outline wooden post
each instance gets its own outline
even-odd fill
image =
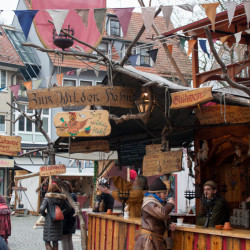
[[[197,40],[196,41],[195,45],[193,46],[192,53],[192,68],[193,84],[193,88],[198,88],[200,84],[199,84],[196,74],[200,73],[199,72],[199,68],[198,51],[198,44],[197,42],[198,42],[197,37],[195,37],[191,39]]]

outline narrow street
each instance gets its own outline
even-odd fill
[[[43,239],[43,227],[39,226],[35,229],[33,228],[35,224],[39,217],[35,216],[27,215],[29,216],[11,216],[12,230],[12,234],[9,238],[9,246],[11,250],[43,250],[46,248],[45,247]],[[73,239],[74,247],[75,250],[81,250],[80,230],[76,230],[76,234],[73,235]],[[61,242],[59,242],[59,249],[62,249],[61,244]]]

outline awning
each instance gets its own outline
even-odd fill
[[[94,176],[94,168],[87,168],[81,169],[81,171],[80,173],[78,168],[66,168],[66,173],[58,175],[61,176],[91,176],[89,177]]]
[[[13,157],[15,161],[15,165],[23,169],[33,173],[38,172],[39,172],[41,166],[43,166],[45,164],[41,157],[30,157],[32,158],[24,157]]]

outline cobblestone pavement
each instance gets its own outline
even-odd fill
[[[15,216],[11,216],[12,230],[12,235],[8,238],[9,246],[10,250],[45,250],[45,245],[43,239],[43,227],[38,225],[35,229],[33,228],[35,224],[39,217],[30,215],[24,216],[17,216],[13,215]],[[76,234],[73,235],[73,239],[74,247],[75,250],[81,250],[80,230],[76,230]],[[62,249],[61,244],[61,242],[59,242],[59,249],[61,250]]]

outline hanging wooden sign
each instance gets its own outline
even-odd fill
[[[194,106],[200,103],[206,102],[213,99],[212,92],[212,87],[202,87],[204,88],[199,88],[197,89],[184,91],[173,93],[171,93],[172,104],[171,104],[170,108],[172,109],[185,108]]]
[[[88,141],[72,142],[70,146],[69,152],[72,153],[84,153],[100,151],[103,152],[110,152],[110,150],[108,140],[91,140],[93,141]]]
[[[19,136],[0,136],[0,155],[5,155],[16,156],[19,154],[17,153],[21,151],[21,137]]]
[[[54,87],[50,88],[27,91],[28,98],[29,104],[29,109],[36,109],[43,108],[41,109],[60,107],[70,106],[91,105],[110,106],[128,108],[135,108],[134,99],[134,89],[130,87],[117,87],[95,86],[80,86],[78,87]]]
[[[109,112],[105,110],[97,111],[87,111],[83,111],[69,112],[57,113],[54,117],[54,124],[56,128],[56,133],[58,136],[65,137],[75,136],[78,137],[101,136],[105,136],[109,135],[111,131],[111,127],[109,121]]]
[[[161,144],[153,144],[149,145],[146,145],[146,155],[151,155],[153,154],[162,152],[161,149]]]
[[[161,175],[176,172],[178,172],[182,170],[182,152],[181,150],[179,151],[170,151],[152,154],[150,155],[145,155],[143,161],[143,174],[144,176],[148,176]]]
[[[48,165],[40,167],[40,168],[39,172],[40,176],[48,176],[57,175],[61,174],[66,173],[66,166],[64,164],[61,164],[57,165]]]
[[[213,106],[201,106],[200,109],[196,108],[195,113],[197,117],[202,125],[211,124],[233,123],[245,123],[250,121],[250,107],[246,107],[232,106],[226,105],[224,110],[224,104],[222,108],[221,105],[215,105]]]

